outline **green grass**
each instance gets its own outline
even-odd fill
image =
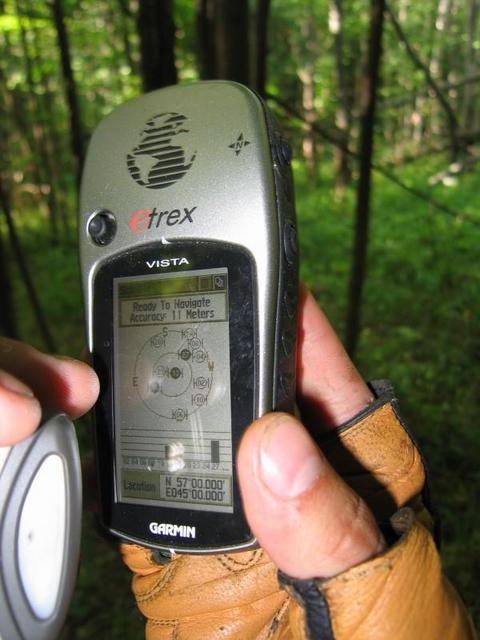
[[[480,228],[441,213],[378,176],[374,180],[367,279],[362,310],[362,328],[357,363],[366,379],[388,377],[395,385],[405,415],[428,457],[438,509],[442,519],[443,541],[442,554],[446,570],[479,623],[480,561],[480,520],[477,497],[480,493],[480,414],[478,405],[480,338],[480,275],[479,262]],[[354,193],[349,191],[342,202],[334,202],[332,177],[324,171],[316,189],[309,186],[300,169],[296,171],[296,190],[301,250],[301,273],[342,336],[344,327],[353,225]],[[123,567],[114,547],[99,536],[92,516],[85,514],[80,575],[64,638],[75,639],[98,637],[116,639],[141,638],[143,625],[130,592],[130,576]],[[60,352],[77,357],[84,345],[83,314],[75,240],[51,248],[44,222],[27,223],[20,220],[19,228],[36,286]],[[461,177],[457,188],[437,187],[434,197],[480,220],[477,208],[480,175],[473,173]],[[22,339],[42,345],[22,284],[14,270],[17,316]],[[429,171],[423,166],[421,176],[412,168],[401,177],[422,189]],[[92,448],[86,420],[77,425],[84,454]]]

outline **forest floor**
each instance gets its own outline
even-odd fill
[[[457,187],[436,186],[433,197],[476,221],[474,225],[461,215],[449,216],[395,186],[379,175],[374,179],[369,254],[357,364],[366,379],[388,378],[393,382],[405,416],[429,461],[433,494],[442,523],[442,555],[446,572],[462,595],[476,621],[480,624],[480,511],[478,501],[480,490],[479,384],[480,376],[480,212],[478,206],[480,172],[460,176]],[[314,190],[300,170],[296,170],[296,190],[302,278],[309,285],[341,336],[344,331],[352,237],[354,193],[348,191],[341,202],[334,202],[332,176],[321,175]],[[130,577],[118,558],[114,544],[99,537],[93,516],[86,512],[80,574],[64,637],[73,640],[96,637],[115,639],[141,638],[143,624],[130,592]],[[16,219],[39,295],[60,352],[75,357],[83,350],[84,328],[75,234],[57,247],[50,247],[45,222],[28,222],[34,218],[25,215]],[[21,338],[42,347],[22,285],[15,274],[16,309]],[[79,421],[79,438],[85,456],[92,450],[88,420]],[[413,187],[430,189],[412,166],[401,178]]]

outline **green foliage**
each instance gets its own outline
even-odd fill
[[[455,186],[429,186],[429,177],[445,169],[449,161],[447,154],[427,155],[411,164],[402,164],[405,154],[425,154],[430,146],[443,147],[447,139],[444,112],[428,91],[424,74],[413,62],[386,21],[380,102],[377,116],[375,158],[377,165],[392,163],[403,182],[434,197],[459,214],[449,216],[376,173],[373,186],[367,277],[364,294],[358,364],[365,378],[389,377],[395,385],[403,410],[430,463],[433,491],[443,523],[443,560],[448,573],[479,623],[480,518],[477,506],[480,489],[479,385],[480,307],[478,168],[460,175]],[[74,224],[77,194],[69,138],[69,116],[60,70],[60,58],[49,2],[21,0],[19,18],[14,0],[4,0],[0,17],[0,109],[1,113],[0,166],[12,196],[14,218],[39,297],[61,353],[78,357],[84,345],[84,326]],[[344,334],[355,208],[355,161],[349,160],[354,179],[343,195],[335,200],[334,147],[317,137],[318,162],[312,178],[304,169],[302,160],[303,124],[272,104],[295,150],[295,169],[302,279],[309,285],[340,335]],[[138,37],[135,20],[136,2],[104,0],[63,0],[85,139],[103,116],[140,92]],[[329,23],[329,0],[279,0],[271,3],[267,91],[300,112],[304,109],[305,70],[312,66],[313,100],[318,123],[338,135],[338,113],[342,100],[338,82],[334,31]],[[143,623],[130,594],[130,576],[119,561],[116,549],[99,536],[93,517],[85,512],[80,575],[64,638],[73,640],[93,637],[119,639],[142,637]],[[443,32],[436,25],[438,0],[390,2],[419,59],[434,72],[437,83],[463,79],[468,45],[465,31],[468,3],[454,0]],[[370,16],[368,3],[361,0],[343,0],[343,58],[352,127],[346,140],[352,150],[358,145],[358,117],[361,100],[359,77],[366,49]],[[197,79],[196,2],[175,0],[177,70],[182,81]],[[15,312],[20,337],[42,348],[42,339],[11,252],[7,253],[9,269],[14,284]],[[51,190],[55,190],[63,216],[57,241],[53,242],[48,213]],[[461,124],[467,84],[445,92]],[[77,428],[84,457],[90,456],[92,447],[89,423],[81,420]],[[48,156],[55,161],[50,177],[39,155],[41,133],[46,135]],[[7,229],[0,217],[0,237],[7,239]],[[30,59],[33,87],[27,84]],[[26,49],[22,41],[22,26],[26,36]]]
[[[478,432],[480,413],[478,402],[480,338],[480,275],[477,258],[480,228],[435,210],[379,176],[374,185],[367,281],[363,307],[363,326],[357,363],[366,379],[388,378],[393,382],[407,420],[423,448],[430,469],[433,497],[441,518],[443,539],[442,556],[447,573],[461,592],[474,615],[479,619],[477,572],[472,565],[480,556],[480,525],[478,511],[480,440]],[[345,313],[349,269],[347,257],[350,251],[352,227],[352,193],[340,204],[332,201],[332,176],[322,175],[322,189],[310,189],[302,174],[297,172],[297,196],[300,231],[302,275],[341,335]],[[464,175],[456,189],[438,187],[434,195],[439,200],[469,214],[480,223],[480,215],[476,209],[480,173]],[[401,176],[412,185],[425,189],[425,177],[436,168],[425,163],[420,172],[418,166]]]
[[[46,311],[49,326],[54,329],[54,336],[60,352],[71,357],[79,357],[84,349],[83,310],[80,286],[80,277],[76,239],[73,237],[57,246],[51,246],[46,223],[37,216],[34,211],[29,211],[30,216],[25,215],[23,224],[19,225],[23,249],[28,257],[28,265],[33,276],[37,292],[42,306]],[[13,264],[11,272],[14,283],[14,287],[16,318],[19,334],[35,346],[43,349],[42,338],[30,307],[29,301],[18,270]]]
[[[368,376],[389,376],[394,379],[404,411],[422,445],[431,470],[433,493],[442,520],[444,564],[454,583],[459,585],[478,616],[479,612],[471,560],[480,557],[480,535],[477,506],[477,498],[480,479],[480,443],[477,426],[480,418],[478,405],[480,336],[478,321],[480,314],[480,275],[476,262],[480,229],[462,221],[461,216],[453,220],[411,198],[400,199],[395,189],[379,180],[375,202],[374,230],[370,249],[371,271],[366,293],[364,330],[359,360]],[[475,209],[478,196],[478,173],[464,176],[458,189],[439,188],[437,198],[466,212],[470,211],[479,223],[480,217]],[[383,223],[378,220],[380,211],[386,219]]]
[[[176,1],[174,8],[175,11],[174,18],[176,29],[176,50],[177,70],[179,75],[180,81],[192,81],[198,79],[198,72],[196,68],[196,57],[198,49],[197,40],[197,30],[195,8],[195,4],[189,0]]]

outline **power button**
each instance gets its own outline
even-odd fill
[[[115,216],[110,211],[103,209],[95,212],[90,218],[87,225],[87,232],[93,242],[101,247],[111,243],[116,233],[117,227]]]

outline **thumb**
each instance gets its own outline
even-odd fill
[[[282,571],[295,578],[328,578],[372,557],[384,549],[384,540],[369,509],[359,496],[344,482],[331,466],[301,423],[288,414],[272,413],[254,422],[244,435],[238,455],[238,470],[244,507],[249,525],[263,548]]]

